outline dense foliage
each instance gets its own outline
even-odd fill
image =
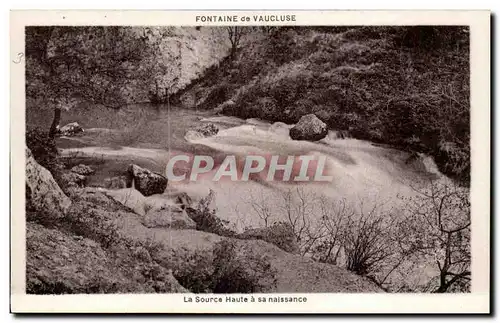
[[[250,42],[241,48],[233,61],[229,61],[199,81],[193,92],[206,92],[210,102],[220,103],[231,98],[235,103],[223,112],[246,118],[257,117],[273,121],[296,122],[305,114],[314,113],[333,129],[349,131],[353,137],[394,145],[401,149],[432,154],[442,172],[468,183],[470,174],[469,147],[470,98],[469,81],[469,35],[467,27],[452,26],[400,27],[324,27],[314,28],[296,27],[274,29],[268,33],[262,32],[258,41]],[[249,31],[253,38],[260,31]],[[206,106],[205,101],[201,101],[199,106]]]

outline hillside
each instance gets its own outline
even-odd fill
[[[204,212],[203,208],[190,208],[187,203],[181,206],[188,211],[180,210],[174,196],[170,200],[157,195],[156,205],[151,204],[153,196],[149,199],[133,188],[117,190],[92,187],[77,187],[74,182],[70,186],[67,179],[79,177],[61,164],[52,169],[59,183],[55,181],[51,173],[36,161],[48,162],[28,149],[26,153],[26,200],[27,238],[26,290],[27,294],[124,293],[195,293],[304,292],[381,292],[380,288],[365,278],[335,266],[322,263],[283,250],[284,238],[277,246],[252,236],[238,237],[228,230],[222,230],[217,218]],[[52,166],[59,161],[52,159]]]
[[[252,41],[242,42],[234,59],[226,59],[216,68],[209,69],[205,74],[177,93],[176,99],[186,106],[207,109],[219,108],[223,114],[291,123],[295,123],[304,115],[313,113],[334,130],[340,130],[352,137],[390,145],[412,152],[422,152],[433,156],[441,172],[468,184],[470,171],[469,150],[469,48],[467,27],[423,27],[293,27],[267,30],[248,30],[246,36]],[[235,104],[221,104],[229,100]]]

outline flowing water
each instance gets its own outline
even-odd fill
[[[343,199],[350,204],[370,207],[376,204],[384,208],[397,207],[401,197],[414,195],[413,188],[429,178],[441,177],[431,158],[423,156],[417,157],[401,151],[350,138],[338,139],[335,131],[330,131],[327,137],[317,142],[295,141],[289,137],[289,125],[282,123],[271,123],[255,119],[244,120],[239,118],[215,115],[209,111],[201,111],[163,106],[133,105],[117,110],[89,109],[82,111],[68,112],[65,116],[66,121],[78,121],[86,130],[84,136],[73,138],[63,138],[60,142],[64,154],[82,154],[88,156],[101,156],[104,160],[124,158],[147,166],[162,173],[169,159],[175,154],[208,155],[220,163],[228,154],[243,157],[249,154],[290,156],[309,155],[326,157],[326,168],[333,177],[331,182],[288,183],[258,179],[244,182],[225,180],[214,182],[209,175],[196,182],[169,182],[169,186],[175,187],[193,196],[203,197],[213,190],[216,197],[214,201],[218,216],[229,221],[239,230],[263,225],[263,215],[270,215],[270,222],[281,220],[286,216],[285,207],[287,192],[293,192],[297,197],[305,197],[309,205],[307,211],[312,219],[319,216],[317,200],[325,198],[332,203]],[[220,132],[212,137],[186,135],[187,131],[208,122],[218,125]]]

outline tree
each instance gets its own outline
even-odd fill
[[[262,26],[260,26],[260,30],[265,34],[270,34],[279,28],[278,26],[266,25]]]
[[[470,198],[468,189],[449,182],[442,182],[433,181],[424,189],[418,190],[418,196],[409,200],[409,205],[407,221],[412,224],[407,226],[407,243],[409,247],[417,251],[420,256],[428,259],[433,263],[438,274],[435,281],[431,281],[428,287],[431,292],[440,293],[458,291],[469,291],[471,276],[470,266],[471,262],[470,239]]]
[[[140,67],[141,51],[144,47],[144,41],[133,33],[130,27],[120,27],[112,26],[108,27],[96,26],[75,27],[65,26],[27,27],[26,32],[26,49],[27,57],[26,80],[26,90],[27,96],[34,99],[40,104],[48,105],[54,109],[54,117],[49,134],[54,137],[60,119],[61,109],[68,109],[83,101],[116,107],[126,103],[126,94],[123,90],[126,84],[134,80],[147,70]]]
[[[241,38],[244,33],[244,27],[232,26],[228,26],[230,27],[226,27],[230,43],[231,43],[230,56],[231,60],[234,60],[236,53],[240,43]]]

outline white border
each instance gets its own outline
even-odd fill
[[[228,303],[203,305],[183,302],[183,295],[93,295],[37,296],[24,294],[25,225],[24,212],[24,168],[18,165],[24,165],[24,64],[15,65],[11,63],[11,149],[12,239],[12,312],[51,312],[56,310],[66,312],[197,312],[214,313],[218,312],[265,313],[333,312],[338,313],[414,313],[419,312],[444,313],[483,313],[489,311],[489,289],[490,163],[490,53],[489,45],[490,17],[488,11],[372,11],[280,11],[276,13],[294,13],[297,17],[297,25],[401,25],[405,24],[470,25],[471,39],[471,125],[472,178],[471,191],[472,213],[472,293],[459,295],[395,294],[307,294],[309,301],[305,304],[252,304],[248,306]],[[11,57],[24,50],[24,25],[87,25],[91,24],[108,25],[209,25],[194,22],[194,16],[201,14],[228,14],[228,11],[185,11],[181,12],[167,11],[16,11],[11,13]],[[237,11],[232,13],[242,15],[248,12]],[[250,14],[263,14],[259,11]]]

